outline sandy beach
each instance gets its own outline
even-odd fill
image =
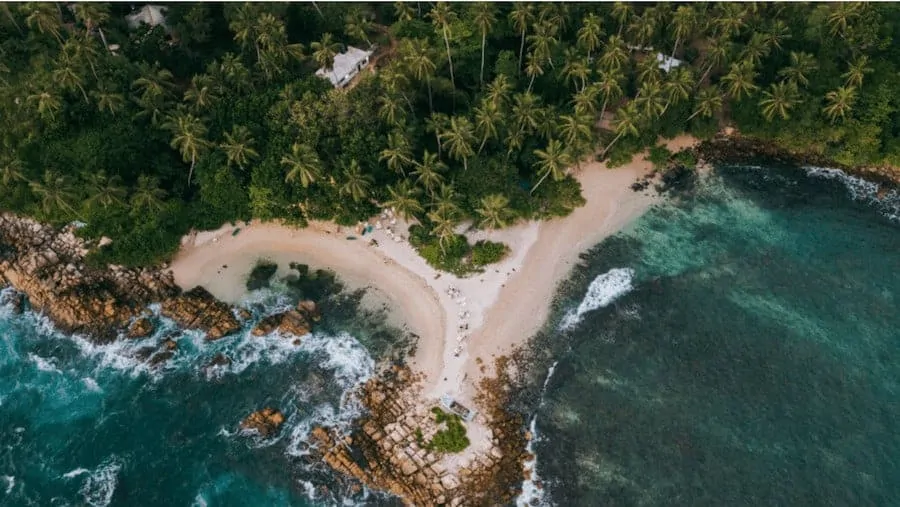
[[[472,231],[469,240],[488,239],[506,243],[511,252],[502,262],[489,266],[483,274],[462,278],[439,272],[427,265],[405,238],[408,225],[392,218],[374,217],[369,223],[382,227],[360,238],[353,229],[319,221],[303,229],[268,223],[238,224],[242,231],[233,236],[235,225],[187,236],[171,267],[177,283],[186,290],[200,284],[225,302],[238,303],[245,294],[245,278],[260,257],[279,263],[283,275],[290,261],[335,271],[349,288],[368,288],[374,293],[370,301],[386,300],[393,311],[398,325],[403,325],[420,337],[411,368],[427,375],[423,393],[432,401],[447,393],[465,404],[472,404],[477,384],[491,369],[482,372],[476,358],[490,367],[496,358],[528,340],[545,321],[558,283],[566,277],[581,253],[630,223],[660,199],[652,192],[633,192],[629,187],[636,179],[648,173],[652,166],[639,155],[628,165],[611,170],[599,163],[584,164],[576,175],[587,203],[565,218],[542,222],[528,222],[498,231]],[[674,152],[695,142],[686,135],[665,142]],[[374,237],[379,245],[369,244]]]

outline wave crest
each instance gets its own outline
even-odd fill
[[[859,177],[850,175],[839,169],[811,166],[803,167],[806,172],[806,176],[839,181],[844,185],[852,199],[866,203],[876,208],[880,213],[891,221],[900,222],[900,192],[895,189],[887,190],[883,189],[882,185]]]
[[[607,306],[621,296],[631,291],[634,274],[634,270],[629,268],[615,268],[598,276],[592,281],[584,298],[577,308],[567,313],[560,325],[560,330],[564,331],[572,329],[580,323],[585,313]]]

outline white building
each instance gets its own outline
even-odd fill
[[[348,84],[360,71],[368,65],[370,57],[374,52],[359,49],[348,45],[346,52],[335,56],[333,65],[333,69],[327,69],[323,67],[316,71],[316,75],[323,78],[327,78],[335,88],[342,88]]]
[[[682,61],[660,53],[656,53],[656,58],[660,69],[668,73],[672,69],[681,66],[683,62]]]
[[[167,27],[164,13],[167,11],[167,7],[159,5],[152,5],[148,4],[126,17],[127,24],[132,30],[138,27],[143,23],[151,27],[160,25],[168,32],[170,27]]]

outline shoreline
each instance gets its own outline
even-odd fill
[[[305,229],[255,221],[246,226],[224,226],[217,230],[194,233],[182,239],[182,247],[170,267],[176,283],[185,290],[200,284],[223,302],[237,303],[246,292],[244,280],[260,257],[278,263],[281,276],[289,262],[303,262],[315,269],[332,269],[349,288],[375,289],[371,300],[386,299],[391,309],[393,321],[419,336],[414,357],[408,362],[412,370],[424,375],[423,402],[434,403],[445,394],[474,409],[476,393],[481,380],[493,374],[493,361],[527,342],[546,320],[555,290],[576,263],[578,255],[629,224],[662,199],[651,190],[635,192],[629,185],[651,171],[651,165],[639,153],[629,164],[610,170],[602,163],[586,163],[576,175],[587,203],[565,217],[542,222],[528,221],[502,230],[467,233],[469,240],[488,239],[508,244],[511,253],[499,263],[487,266],[484,273],[462,278],[436,270],[427,264],[404,238],[396,242],[387,229],[396,229],[398,239],[404,236],[409,224],[376,217],[369,221],[384,226],[354,240],[347,240],[356,230],[326,222],[313,222]],[[695,139],[687,135],[663,142],[674,151],[697,144]],[[479,437],[486,428],[474,428],[473,448],[478,448]],[[368,244],[371,238],[378,240],[378,247]],[[457,356],[453,351],[459,346],[463,349]]]

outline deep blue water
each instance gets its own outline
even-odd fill
[[[554,317],[537,340],[558,362],[537,415],[539,471],[553,503],[567,506],[898,505],[900,494],[900,229],[896,220],[900,198],[894,192],[875,202],[876,186],[833,171],[721,166],[708,180],[697,183],[677,200],[651,211],[627,230],[595,247],[561,290]]]

